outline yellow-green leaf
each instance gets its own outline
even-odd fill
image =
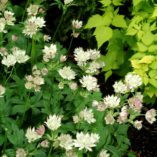
[[[142,0],[133,0],[133,6],[135,6],[139,4]]]
[[[147,49],[147,45],[146,47],[143,43],[140,42],[137,42],[138,50],[142,52],[147,51],[148,47]]]
[[[157,88],[157,80],[152,78],[150,80],[149,78],[149,83],[153,86]]]
[[[122,28],[126,28],[127,26],[126,22],[123,15],[117,15],[113,18],[112,25],[114,26]]]
[[[154,7],[154,10],[151,17],[153,17],[151,18],[157,17],[157,7]]]
[[[131,59],[131,63],[132,67],[136,69],[140,69],[141,67],[140,62],[139,64],[139,60],[134,60],[136,59],[132,60]]]
[[[144,56],[139,62],[139,63],[143,63],[148,64],[153,63],[151,62],[155,59],[154,56],[148,55],[146,56]]]
[[[111,28],[110,27],[100,26],[101,27],[96,27],[95,32],[94,30],[94,34],[95,36],[97,41],[98,47],[99,49],[101,47],[104,42],[105,44],[105,42],[110,40],[112,36],[113,33]]]
[[[105,7],[110,5],[111,4],[111,0],[100,0],[100,1]]]
[[[150,44],[154,41],[154,37],[152,33],[151,32],[147,32],[147,34],[146,32],[142,38],[142,42],[146,45],[149,46],[147,45],[152,45]]]
[[[91,17],[89,19],[86,25],[85,24],[85,29],[90,28],[101,26],[103,26],[105,22],[104,21],[102,16],[97,14],[95,15],[94,15]]]

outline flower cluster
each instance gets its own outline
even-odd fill
[[[90,124],[93,123],[97,122],[96,121],[96,119],[94,117],[93,110],[91,109],[85,108],[84,110],[80,111],[79,115],[77,115],[73,116],[73,119],[74,123],[78,123],[82,120],[85,121]]]
[[[53,59],[55,56],[57,52],[57,48],[56,45],[52,44],[48,47],[48,46],[43,47],[45,48],[43,50],[44,56],[43,54],[43,59],[45,62],[49,62],[49,60]]]
[[[104,98],[103,101],[97,102],[98,101],[93,101],[93,107],[96,107],[97,110],[106,113],[104,119],[106,124],[113,124],[116,122],[120,123],[118,124],[127,123],[132,123],[135,128],[140,129],[142,128],[142,121],[138,120],[136,120],[136,117],[140,116],[141,113],[143,108],[143,96],[140,92],[136,92],[135,89],[136,91],[140,85],[141,87],[142,83],[141,79],[138,75],[129,73],[130,74],[127,74],[125,78],[124,83],[122,81],[116,82],[115,83],[113,86],[114,87],[115,95],[109,95]],[[152,110],[147,111],[145,115],[146,120],[151,124],[156,121],[156,112],[154,109],[150,109]],[[133,93],[134,91],[134,94],[133,96],[129,95],[129,93]]]
[[[36,67],[38,66],[34,66],[32,69],[32,75],[28,75],[25,77],[27,81],[25,84],[25,88],[27,89],[31,89],[33,88],[36,92],[39,91],[40,91],[41,85],[45,84],[44,83],[44,79],[43,76],[47,75],[48,71],[47,68],[43,68],[40,70]]]
[[[142,85],[142,80],[139,75],[131,73],[128,73],[125,77],[125,78],[124,82],[120,81],[119,82],[115,82],[115,84],[113,86],[115,93],[119,93],[124,94],[128,92],[134,92],[138,87]]]
[[[8,53],[6,49],[2,49],[1,47],[1,51],[0,54],[1,54],[3,58],[2,60],[2,64],[8,67],[13,66],[17,63],[24,63],[30,58],[27,54],[26,56],[26,51],[24,50],[22,50],[16,47],[13,47],[12,49],[12,53]]]
[[[76,20],[72,20],[72,29],[73,31],[72,35],[75,39],[76,38],[79,36],[80,32],[79,32],[82,27],[83,23],[82,21]]]

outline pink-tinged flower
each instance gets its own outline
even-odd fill
[[[42,126],[38,126],[40,127],[36,129],[36,133],[39,135],[43,136],[45,132],[45,128],[44,125],[40,125]]]

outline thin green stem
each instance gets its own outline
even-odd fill
[[[52,40],[53,43],[54,41],[56,36],[61,25],[63,21],[64,13],[61,15],[61,17],[60,21],[54,33]]]
[[[32,37],[32,41],[31,54],[31,64],[33,65],[35,63],[36,59],[36,55],[35,46],[35,42],[33,38]]]
[[[51,157],[51,154],[53,146],[52,143],[49,151],[48,156],[49,157]]]
[[[22,16],[22,20],[20,21],[23,21],[26,13],[27,8],[30,2],[30,0],[27,0],[26,5],[25,3],[25,8]]]
[[[5,152],[6,147],[7,143],[7,135],[5,131],[5,137],[3,138],[5,138],[4,142],[5,140],[3,147],[3,151],[1,152]]]
[[[5,82],[5,86],[6,84],[11,77],[14,69],[14,66],[13,66],[10,73]]]
[[[73,42],[74,37],[72,35],[71,41],[70,39],[70,43],[68,49],[68,54],[70,50]]]

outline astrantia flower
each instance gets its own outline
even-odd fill
[[[99,51],[95,49],[88,49],[86,52],[90,54],[90,58],[91,60],[95,60],[99,58],[100,58],[100,51]]]
[[[136,74],[128,73],[125,77],[125,82],[128,88],[132,91],[134,91],[134,89],[135,89],[142,85],[142,80],[140,76]]]
[[[99,155],[98,157],[110,157],[110,154],[106,151],[108,150],[102,150]]]
[[[80,29],[82,26],[83,22],[78,20],[74,20],[73,19],[72,24],[73,29]]]
[[[2,97],[5,92],[5,86],[4,88],[1,84],[0,87],[0,97]]]
[[[94,115],[92,109],[89,109],[85,108],[84,110],[79,113],[80,118],[83,119],[83,120],[88,122],[89,124],[94,123],[96,122],[96,118],[95,120]]]
[[[38,29],[44,27],[45,26],[45,22],[43,18],[42,17],[38,17],[32,16],[31,18],[27,19],[27,21],[25,23],[25,27],[23,31],[24,34],[31,37],[37,33]]]
[[[38,12],[39,6],[40,5],[36,5],[32,4],[27,8],[27,11],[28,15],[32,16],[36,16]]]
[[[57,138],[59,141],[59,146],[67,150],[71,150],[73,146],[73,141],[72,137],[68,134],[62,134]]]
[[[75,48],[74,53],[75,61],[77,61],[78,65],[81,66],[85,64],[88,59],[89,61],[90,57],[90,53],[84,51],[83,48],[79,47],[80,48]]]
[[[19,48],[13,48],[13,54],[16,58],[16,61],[19,63],[24,63],[30,58],[27,54],[26,56],[26,51],[18,49]]]
[[[25,135],[28,140],[29,144],[30,143],[42,137],[42,136],[37,133],[34,127],[32,128],[28,128]]]
[[[6,22],[4,18],[0,18],[0,32],[6,33],[5,27],[6,23]]]
[[[115,120],[112,113],[108,113],[105,117],[104,119],[105,119],[106,124],[114,124]]]
[[[98,62],[94,61],[90,63],[88,69],[87,67],[86,73],[93,74],[97,74],[99,69],[102,67],[102,64]]]
[[[72,80],[75,79],[76,73],[72,70],[70,66],[67,66],[63,67],[63,68],[59,70],[59,73],[61,77],[68,80]]]
[[[5,57],[3,57],[2,62],[2,64],[8,66],[6,67],[14,66],[16,62],[16,57],[14,55],[10,54]]]
[[[4,11],[4,15],[6,22],[7,25],[14,25],[15,20],[14,13],[13,13],[9,11]]]
[[[100,138],[98,134],[94,133],[88,134],[90,133],[85,133],[81,132],[76,134],[76,139],[74,141],[74,146],[80,150],[84,149],[87,150],[92,151],[92,147],[96,147],[96,143],[100,142],[99,141],[99,137]]]
[[[151,109],[147,111],[145,115],[146,120],[151,124],[155,122],[156,120],[156,110],[155,109]]]
[[[64,0],[64,4],[67,5],[73,2],[73,0]]]
[[[44,47],[43,51],[44,55],[43,56],[43,60],[46,62],[50,61],[49,60],[54,58],[57,52],[57,48],[55,44],[51,44],[49,47],[47,46]]]
[[[133,125],[136,129],[140,130],[142,127],[142,121],[137,120],[135,121],[134,121]]]
[[[49,129],[55,131],[53,130],[57,130],[61,125],[61,122],[62,116],[54,115],[50,115],[47,119],[47,121],[45,123]]]
[[[114,90],[115,93],[119,93],[124,94],[128,92],[127,86],[121,81],[117,81],[119,82],[115,82],[113,86]]]
[[[26,151],[22,148],[18,148],[16,151],[16,157],[26,157],[27,155]]]
[[[81,78],[80,81],[82,85],[82,87],[88,88],[86,89],[89,91],[94,91],[98,89],[98,87],[99,87],[97,83],[97,79],[95,77],[88,75],[87,76],[83,76],[82,80]]]
[[[113,95],[109,96],[111,95],[107,96],[104,98],[104,103],[110,108],[117,108],[115,107],[119,106],[120,102],[120,98],[116,96]]]
[[[117,120],[120,124],[126,122],[127,120],[128,114],[128,110],[127,106],[123,106],[120,113],[119,114],[118,120]]]

